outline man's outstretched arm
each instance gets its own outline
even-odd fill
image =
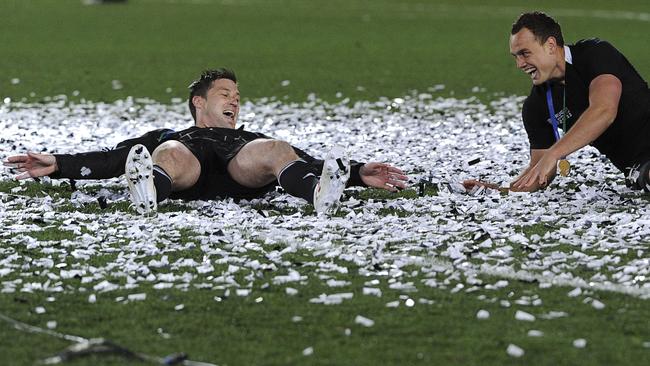
[[[55,178],[86,179],[104,179],[116,177],[124,174],[124,167],[130,148],[137,144],[144,144],[151,153],[159,143],[161,134],[168,130],[156,130],[139,137],[119,143],[115,149],[104,151],[96,151],[73,154],[41,154],[29,152],[24,155],[9,156],[2,164],[16,170],[20,173],[15,179],[37,178],[44,176]]]
[[[515,181],[512,186],[513,188],[526,191],[532,188],[547,185],[552,172],[556,169],[557,161],[563,157],[589,144],[603,134],[616,118],[622,89],[621,81],[612,74],[603,74],[593,79],[589,88],[589,106],[583,113],[573,127],[544,154],[535,166],[529,169],[526,174]]]

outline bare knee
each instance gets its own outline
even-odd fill
[[[160,166],[172,179],[172,186],[174,190],[180,190],[189,188],[196,183],[200,174],[201,170],[200,164],[198,160],[186,146],[178,141],[171,140],[163,143],[156,148],[152,155],[152,159],[156,165]]]
[[[285,141],[268,139],[261,142],[262,146],[262,154],[259,156],[261,161],[269,172],[275,176],[290,162],[299,158],[290,144]]]

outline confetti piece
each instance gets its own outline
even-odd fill
[[[523,349],[513,344],[509,344],[506,350],[506,351],[509,356],[518,358],[523,356],[525,352],[524,351]]]
[[[585,339],[581,338],[577,339],[576,338],[573,342],[573,346],[576,348],[585,348],[587,344],[587,342]]]
[[[523,311],[517,310],[515,314],[515,318],[516,320],[532,322],[535,321],[535,316],[529,313]]]
[[[367,327],[372,327],[375,323],[374,321],[370,319],[360,315],[357,315],[355,318],[355,323]]]
[[[541,337],[545,334],[541,331],[537,330],[529,330],[527,333],[528,336],[531,337]]]

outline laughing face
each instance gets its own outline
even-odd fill
[[[544,43],[540,43],[529,29],[523,27],[519,32],[510,36],[510,53],[515,59],[517,68],[528,74],[534,85],[540,85],[551,79],[562,79],[564,76],[564,65],[563,48],[558,46],[554,37],[549,37]]]
[[[192,100],[196,108],[196,116],[197,114],[196,125],[199,127],[208,127],[235,128],[236,123],[239,111],[240,94],[236,83],[228,79],[218,79],[213,82],[211,87],[207,92],[205,98],[201,96],[194,96]]]

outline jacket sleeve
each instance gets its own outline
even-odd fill
[[[159,129],[147,133],[137,138],[126,140],[120,143],[113,149],[102,151],[96,151],[72,154],[54,154],[58,167],[58,171],[50,175],[51,178],[90,179],[104,179],[116,177],[124,174],[124,166],[131,147],[137,144],[141,144],[145,146],[150,153],[168,137],[174,131],[167,129]]]

